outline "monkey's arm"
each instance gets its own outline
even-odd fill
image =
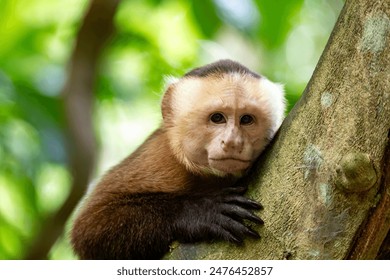
[[[243,224],[244,218],[260,224],[261,220],[250,211],[254,209],[259,209],[259,205],[237,193],[237,189],[229,188],[217,193],[210,193],[206,195],[190,196],[185,194],[169,193],[147,193],[126,195],[122,194],[110,194],[110,201],[90,202],[75,222],[72,234],[72,238],[74,249],[82,259],[160,259],[169,249],[170,243],[174,240],[185,242],[205,241],[215,239],[220,239],[240,243],[246,235],[258,237],[258,234]]]
[[[172,222],[172,212],[175,211],[175,207],[169,207],[173,195],[161,193],[149,193],[135,194],[111,193],[104,196],[104,200],[98,201],[89,201],[86,206],[76,220],[74,224],[71,237],[74,249],[81,259],[160,259],[168,249],[173,237],[171,228]]]

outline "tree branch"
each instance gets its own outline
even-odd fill
[[[27,254],[25,259],[45,259],[52,246],[64,230],[64,226],[69,217],[85,192],[92,171],[94,166],[95,154],[95,142],[92,121],[93,95],[93,88],[98,61],[103,48],[105,44],[112,34],[114,29],[113,24],[113,19],[120,0],[113,0],[109,1],[103,0],[92,0],[89,9],[85,16],[77,37],[74,50],[68,66],[68,80],[64,87],[62,95],[67,123],[66,132],[68,144],[69,162],[69,168],[73,178],[70,194],[65,202],[58,212],[53,215],[44,222],[40,233]]]

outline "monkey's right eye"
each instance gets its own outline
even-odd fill
[[[225,123],[226,121],[224,116],[222,115],[224,114],[219,113],[215,113],[210,116],[210,120],[214,123],[218,124]]]

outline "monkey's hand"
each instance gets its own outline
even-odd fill
[[[182,197],[183,201],[182,206],[183,206],[175,220],[174,225],[174,235],[180,242],[193,242],[220,239],[239,244],[243,242],[245,236],[250,236],[256,238],[260,238],[259,234],[243,223],[245,219],[261,225],[263,221],[253,213],[253,210],[257,210],[261,208],[260,204],[241,195],[245,189],[240,187],[231,187],[213,193],[209,193],[205,195],[188,197]]]

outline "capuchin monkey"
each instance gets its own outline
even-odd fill
[[[82,259],[161,259],[173,241],[192,242],[223,240],[240,244],[246,237],[259,238],[258,234],[245,221],[261,224],[262,220],[252,212],[261,207],[257,202],[242,196],[247,187],[237,185],[237,180],[245,174],[272,138],[282,122],[285,106],[283,89],[281,85],[273,83],[238,63],[230,60],[222,60],[193,70],[169,84],[162,100],[162,111],[163,123],[136,151],[108,172],[87,198],[74,223],[71,233],[71,242],[76,253]]]

